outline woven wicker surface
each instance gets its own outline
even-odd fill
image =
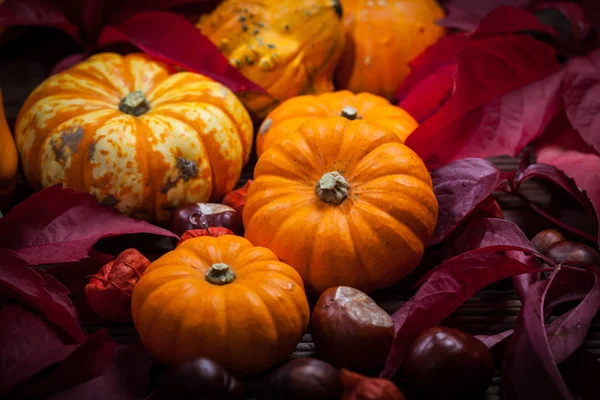
[[[68,54],[67,49],[52,48],[53,40],[65,39],[60,37],[52,39],[52,31],[45,32],[47,42],[32,39],[26,35],[0,53],[0,87],[4,93],[5,108],[9,122],[13,126],[19,109],[25,98],[48,74],[53,63],[60,59],[62,53]],[[466,302],[443,323],[474,334],[491,334],[498,333],[513,327],[520,309],[520,303],[510,285],[507,284],[498,288],[484,290]],[[550,226],[545,220],[526,208],[522,201],[512,196],[500,194],[496,198],[505,211],[505,217],[519,224],[529,236],[546,227]],[[375,293],[374,297],[383,308],[391,314],[407,299],[407,294],[392,287],[379,293]],[[526,182],[522,189],[523,194],[536,203],[546,207],[555,203],[548,188],[536,182]],[[597,316],[591,328],[584,347],[600,358],[600,316]],[[560,211],[562,216],[576,222],[579,227],[589,232],[593,232],[595,228],[592,221],[576,211],[562,207]],[[137,335],[131,324],[116,324],[109,327],[112,336],[122,341],[136,340]],[[292,356],[297,358],[315,355],[314,346],[310,334],[305,334]],[[515,170],[518,160],[509,157],[496,157],[491,160],[502,170]],[[499,370],[485,397],[490,400],[500,400],[500,385]],[[252,177],[252,167],[255,160],[251,160],[250,164],[245,168],[239,186]],[[259,377],[246,383],[250,387],[256,385]],[[27,46],[34,47],[27,50]]]

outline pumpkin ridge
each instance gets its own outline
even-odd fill
[[[82,69],[73,69],[66,71],[64,77],[68,77],[72,80],[82,80],[87,82],[92,85],[97,85],[109,90],[105,90],[106,94],[102,94],[96,91],[87,91],[88,87],[81,87],[77,89],[73,88],[71,89],[63,90],[59,87],[55,88],[62,93],[71,93],[78,96],[81,94],[93,95],[95,97],[104,97],[104,101],[111,104],[113,107],[118,104],[122,96],[118,88],[108,84],[104,81],[96,82],[98,78],[95,76]]]
[[[361,272],[365,274],[367,279],[367,285],[372,287],[376,280],[372,278],[377,274],[377,271],[372,271],[368,266],[369,264],[365,262],[365,256],[361,252],[356,244],[357,243],[363,243],[362,227],[367,226],[364,217],[354,207],[349,214],[347,221],[348,229],[354,249],[355,254],[358,260],[358,264],[361,268]],[[361,219],[361,224],[357,223],[354,219],[359,218]],[[376,231],[375,229],[371,229],[371,231]],[[374,236],[377,236],[376,232]]]

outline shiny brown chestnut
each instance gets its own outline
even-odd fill
[[[556,263],[559,264],[587,265],[600,264],[600,257],[596,251],[591,247],[582,243],[570,241],[561,241],[550,246],[546,252],[546,256]]]
[[[540,252],[540,253],[545,254],[550,246],[551,246],[555,243],[566,240],[566,239],[562,233],[554,229],[546,229],[539,232],[532,238],[531,242],[534,248]]]
[[[425,330],[412,344],[408,351],[406,360],[403,367],[401,381],[406,384],[408,398],[423,399],[470,399],[482,395],[492,382],[494,368],[492,356],[486,346],[476,338],[460,330],[437,326]]]
[[[367,295],[361,291],[350,287],[340,286],[330,288],[323,292],[313,310],[311,321],[311,333],[317,352],[334,365],[355,370],[367,370],[381,366],[388,355],[394,336],[394,325],[390,316],[382,309]]]
[[[343,393],[343,386],[338,370],[329,364],[323,361],[311,358],[301,358],[290,361],[270,374],[266,379],[260,392],[258,398],[261,400],[339,400]]]
[[[178,207],[172,215],[168,225],[168,229],[180,236],[187,230],[202,229],[209,227],[223,227],[232,231],[237,235],[243,235],[244,232],[241,215],[229,206],[217,203],[191,203]]]
[[[161,378],[159,389],[152,395],[151,400],[169,400],[173,399],[184,400],[198,400],[202,399],[221,400],[241,400],[245,399],[245,393],[242,384],[217,363],[207,358],[199,358],[182,364],[180,364],[169,371]]]

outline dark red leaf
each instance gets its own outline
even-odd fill
[[[531,0],[480,0],[476,1],[470,0],[450,0],[445,4],[448,11],[448,15],[437,24],[451,28],[455,28],[468,31],[476,28],[480,21],[491,11],[501,6],[506,6],[522,8],[527,8],[535,1]]]
[[[33,270],[27,267],[25,262],[6,249],[0,249],[0,293],[13,297],[38,310],[49,320],[62,329],[74,339],[79,342],[83,341],[85,336],[81,330],[78,322],[76,310],[68,297],[68,290],[53,277]]]
[[[514,288],[522,304],[524,302],[530,286],[541,279],[542,277],[540,273],[534,273],[530,274],[525,274],[516,276],[512,278]],[[533,269],[541,267],[540,263],[538,259],[535,255],[527,254],[517,251],[509,251],[505,253],[510,257],[514,258]]]
[[[396,334],[381,377],[391,378],[404,361],[407,350],[414,339],[424,330],[440,323],[466,300],[485,287],[494,282],[520,274],[534,272],[527,266],[505,255],[492,253],[482,253],[478,254],[467,254],[456,257],[441,264],[425,276],[424,282],[415,295],[392,315],[395,324]]]
[[[538,163],[550,164],[565,173],[568,177],[573,179],[578,187],[583,190],[591,202],[595,211],[596,222],[600,213],[600,155],[587,145],[576,131],[572,129],[564,129],[566,130],[552,132],[548,135],[545,134],[536,145],[536,155]],[[598,242],[600,245],[600,228],[598,234]]]
[[[504,218],[503,212],[498,203],[491,194],[480,203],[470,215],[471,218]]]
[[[124,41],[130,42],[148,54],[158,59],[207,76],[225,85],[235,92],[251,91],[265,93],[264,89],[249,80],[229,64],[228,60],[219,52],[216,46],[188,21],[184,18],[178,15],[166,12],[143,12],[135,15],[117,26],[110,26],[104,29],[99,40],[99,46],[113,42]]]
[[[505,331],[498,334],[492,335],[476,335],[475,337],[481,341],[490,349],[497,345],[508,338],[512,335],[513,331],[512,329]],[[523,275],[518,275],[521,276]]]
[[[243,215],[243,211],[246,200],[247,193],[249,188],[253,181],[254,180],[249,179],[241,188],[231,191],[225,195],[221,203],[234,209],[240,216]]]
[[[556,35],[556,31],[552,28],[548,26],[542,25],[536,16],[528,11],[520,8],[506,6],[502,6],[495,9],[482,18],[477,28],[471,34],[475,38],[511,33],[528,32],[542,32],[554,36]]]
[[[148,233],[177,238],[172,232],[142,221],[136,221],[121,214],[111,207],[102,205],[90,194],[77,192],[54,185],[35,194],[16,206],[0,220],[0,246],[14,251],[14,255],[33,265],[74,262],[87,257],[94,244],[100,239],[115,236],[138,233]]]
[[[455,55],[457,68],[454,81],[454,92],[448,101],[435,113],[421,124],[407,139],[407,145],[417,152],[429,166],[442,165],[456,159],[475,156],[482,157],[505,154],[515,154],[530,140],[538,134],[556,111],[558,102],[557,92],[561,78],[552,75],[557,69],[555,54],[552,48],[528,36],[511,34],[471,41],[470,45]]]
[[[562,361],[572,354],[582,343],[593,318],[600,306],[600,270],[596,267],[589,271],[573,268],[556,268],[549,281],[539,281],[531,286],[520,314],[509,347],[503,367],[503,392],[507,399],[528,399],[532,398],[555,399],[573,399],[555,363]],[[560,297],[564,295],[564,290],[552,289],[556,284],[575,292],[589,290],[587,295],[579,305],[553,322],[546,329],[544,318],[547,302],[560,302]],[[567,291],[566,295],[570,301],[574,296]],[[594,284],[590,290],[592,279]]]
[[[596,400],[600,398],[600,381],[597,376],[600,376],[600,362],[595,355],[590,352],[583,349],[579,349],[575,353],[559,366],[559,368],[570,390],[575,394],[581,397],[582,400]]]
[[[116,348],[110,366],[99,376],[49,397],[49,400],[111,399],[118,400],[140,400],[144,399],[149,387],[149,373],[152,362],[151,358],[141,345],[121,345]]]
[[[87,58],[90,55],[86,53],[77,53],[68,56],[64,58],[56,64],[53,67],[50,74],[53,75],[68,69]]]
[[[13,388],[41,370],[64,359],[70,355],[76,347],[51,324],[46,323],[38,315],[26,310],[19,305],[4,303],[0,308],[0,363],[0,396],[3,396]]]
[[[564,98],[566,113],[572,125],[579,133],[582,139],[597,152],[600,152],[600,48],[591,52],[586,58],[572,58],[567,65],[564,76],[564,83],[566,87]]]
[[[0,7],[0,26],[4,27],[17,26],[46,26],[55,27],[62,30],[80,42],[77,26],[68,20],[63,11],[53,0],[6,0]]]
[[[475,158],[471,158],[456,161],[435,170],[431,173],[434,190],[439,206],[437,225],[430,245],[437,244],[446,238],[460,223],[467,216],[496,189],[503,179],[501,172],[489,161]]]
[[[178,246],[183,242],[190,239],[197,237],[208,236],[217,237],[225,235],[236,235],[233,231],[223,227],[207,227],[203,229],[188,230],[183,233],[177,245]]]
[[[37,383],[28,383],[24,389],[19,395],[25,398],[44,398],[58,392],[80,384],[100,376],[110,365],[117,344],[111,340],[106,330],[102,329],[89,336],[86,341],[76,349],[53,370],[50,376]]]

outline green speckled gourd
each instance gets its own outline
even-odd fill
[[[341,19],[342,11],[339,0],[293,0],[288,1],[274,0],[225,0],[210,14],[202,17],[196,26],[210,39],[229,60],[230,64],[251,80],[264,88],[270,96],[254,93],[246,93],[240,97],[255,118],[262,118],[279,102],[301,94],[317,94],[333,91],[332,74],[343,50],[345,35]]]

